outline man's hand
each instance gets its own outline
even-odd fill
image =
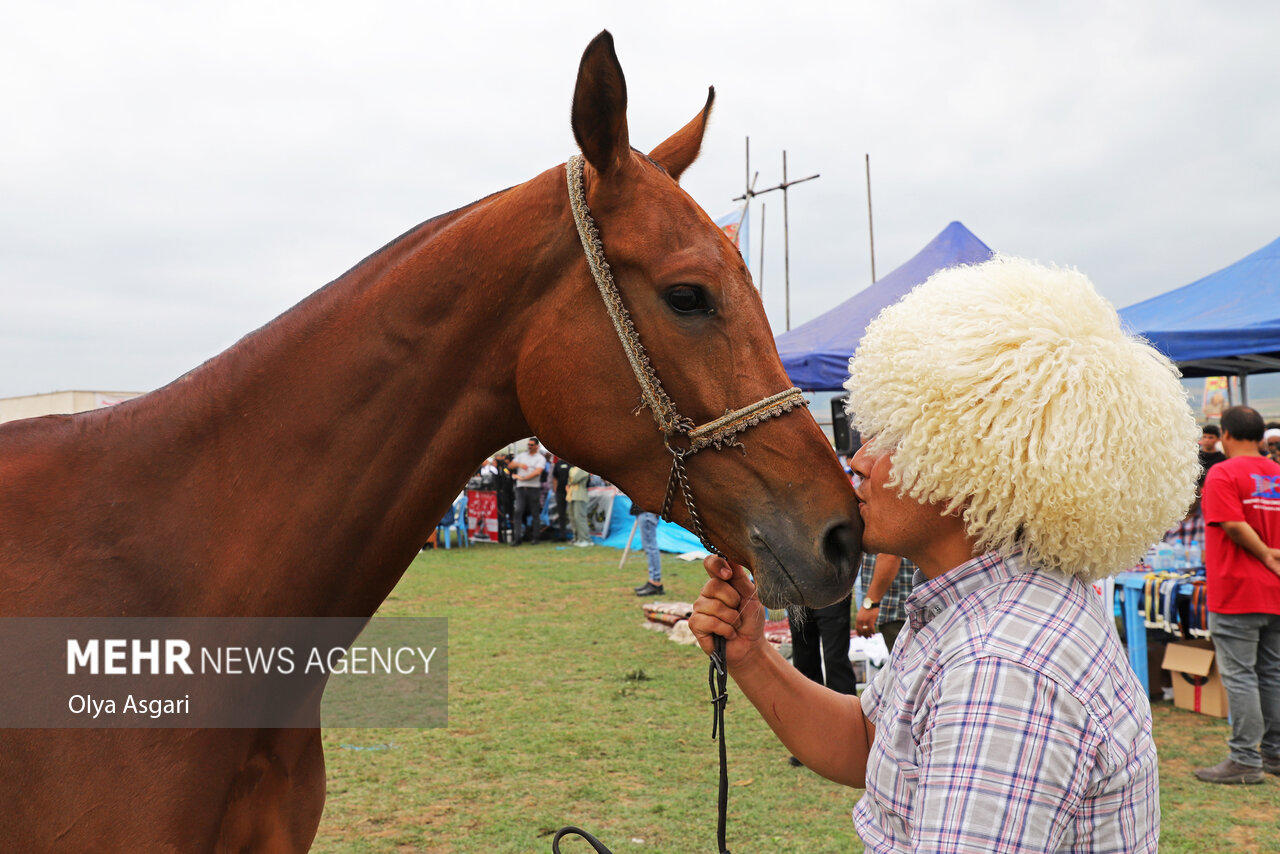
[[[855,618],[855,628],[858,635],[865,638],[871,638],[876,632],[876,626],[879,614],[879,605],[876,608],[868,609],[860,607]]]
[[[1280,577],[1280,549],[1273,548],[1266,544],[1256,530],[1251,527],[1247,522],[1236,520],[1218,523],[1230,539],[1260,562],[1266,568]]]
[[[1268,557],[1263,559],[1264,566],[1279,577],[1280,575],[1280,549],[1269,549]]]
[[[711,653],[716,635],[726,638],[726,664],[736,684],[787,748],[811,770],[831,780],[854,787],[864,787],[866,762],[874,735],[874,726],[866,719],[856,696],[841,694],[809,680],[772,648],[763,636],[765,611],[744,568],[713,555],[703,561],[710,580],[704,586],[688,622],[703,651]]]
[[[763,636],[765,610],[757,598],[755,586],[742,566],[731,564],[721,556],[711,555],[704,560],[704,567],[710,579],[704,586],[688,621],[689,626],[705,653],[710,654],[713,648],[713,634],[726,638],[726,664],[731,670],[760,654],[763,645],[768,645]]]

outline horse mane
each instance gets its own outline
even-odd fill
[[[476,208],[514,189],[515,185],[489,194],[472,202],[449,211],[432,217],[412,227],[374,251],[351,267],[334,281],[337,281],[355,272],[367,264],[374,262],[386,253],[408,239],[429,237],[449,226],[457,219],[462,217]]]
[[[218,378],[217,371],[227,359],[242,356],[251,357],[261,349],[268,348],[281,336],[286,336],[293,327],[289,319],[305,325],[312,316],[323,312],[335,289],[366,271],[374,271],[396,249],[412,241],[424,242],[433,239],[477,210],[514,189],[514,185],[451,210],[437,215],[415,225],[363,258],[337,277],[304,296],[299,301],[256,328],[244,334],[229,346],[165,384],[150,392],[108,408],[55,417],[89,423],[102,419],[105,423],[127,415],[134,416],[159,403],[160,393],[172,390],[191,381],[198,381],[203,385]]]

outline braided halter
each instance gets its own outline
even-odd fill
[[[661,514],[662,519],[670,521],[677,490],[684,502],[692,522],[693,532],[711,553],[721,554],[708,540],[695,505],[685,466],[685,459],[711,444],[717,449],[733,445],[746,450],[736,435],[748,428],[804,404],[802,391],[796,386],[700,425],[680,414],[660,382],[620,296],[604,253],[603,243],[586,203],[584,185],[584,158],[575,154],[565,165],[572,212],[590,269],[613,325],[641,389],[642,400],[635,412],[648,407],[663,434],[664,444],[673,457]]]

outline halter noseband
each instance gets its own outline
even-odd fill
[[[795,386],[700,425],[680,414],[660,382],[620,296],[604,253],[603,243],[586,203],[584,185],[584,158],[575,154],[566,163],[568,190],[573,215],[588,264],[615,330],[641,389],[642,400],[636,411],[648,407],[663,434],[664,442],[673,459],[661,514],[669,522],[677,488],[689,513],[694,533],[711,553],[721,554],[708,540],[695,506],[684,463],[685,458],[710,445],[718,449],[731,445],[745,448],[736,436],[750,427],[804,404],[802,390]],[[682,435],[688,447],[675,447],[672,442]]]

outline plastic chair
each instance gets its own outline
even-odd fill
[[[467,501],[464,493],[458,497],[437,526],[437,548],[442,541],[445,549],[449,550],[452,537],[450,531],[457,531],[459,547],[469,547],[469,542],[467,534],[466,517]]]

